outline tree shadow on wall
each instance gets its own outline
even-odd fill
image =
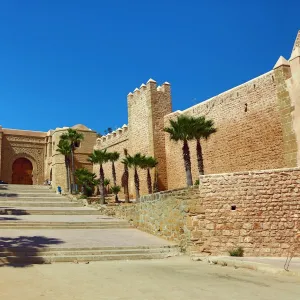
[[[50,245],[55,245],[64,243],[63,241],[55,238],[50,238],[42,236],[21,236],[17,237],[0,237],[0,267],[26,267],[31,266],[34,264],[43,264],[48,262],[46,258],[41,257],[42,253],[41,252],[46,249]]]

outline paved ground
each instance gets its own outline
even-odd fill
[[[115,247],[138,246],[149,246],[153,245],[157,246],[170,245],[174,245],[174,244],[136,229],[131,228],[132,229],[71,229],[73,230],[65,229],[56,230],[46,229],[36,229],[38,230],[28,229],[25,230],[21,229],[5,229],[1,230],[0,245],[1,247],[1,240],[5,240],[7,245],[7,240],[12,240],[10,247],[13,246],[14,241],[21,246],[24,240],[27,247],[31,240],[32,242],[31,247],[56,247],[70,248],[75,247],[80,248],[87,247]]]
[[[287,257],[224,257],[224,259],[228,260],[241,262],[246,263],[253,263],[256,265],[267,266],[271,268],[278,269],[283,269],[287,261]],[[291,259],[289,266],[289,270],[292,271],[299,272],[300,274],[300,259],[299,257],[295,257]],[[223,257],[217,257],[217,259],[222,260]]]
[[[97,299],[108,300],[172,300],[193,300],[198,299],[211,300],[252,300],[256,299],[271,300],[295,300],[300,299],[300,281],[295,278],[284,276],[271,276],[259,272],[218,266],[200,262],[192,262],[188,257],[178,257],[170,259],[149,261],[137,261],[101,262],[86,264],[66,264],[36,265],[25,268],[16,268],[6,267],[0,268],[0,283],[1,299],[18,300],[52,300],[56,299],[65,300],[92,300]]]

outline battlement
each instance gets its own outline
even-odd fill
[[[99,138],[97,138],[96,142],[95,149],[101,149],[109,147],[113,145],[121,142],[127,139],[128,139],[128,127],[125,123],[121,128],[119,128],[112,132],[106,135]]]
[[[141,88],[135,88],[135,90],[134,91],[129,93],[127,97],[128,101],[129,102],[130,102],[135,99],[147,94],[147,93],[152,92],[170,93],[170,83],[166,82],[164,82],[161,86],[157,86],[157,82],[154,80],[150,78],[146,84],[142,83],[140,87]]]

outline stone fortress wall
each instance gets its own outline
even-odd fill
[[[218,130],[208,141],[202,141],[204,158],[204,165],[206,174],[296,167],[299,160],[300,126],[300,80],[299,47],[300,33],[299,31],[294,47],[293,52],[289,62],[281,56],[272,70],[239,86],[198,104],[183,111],[172,112],[171,93],[170,83],[165,83],[159,88],[154,80],[150,79],[147,83],[128,95],[128,134],[124,140],[120,142],[119,133],[116,132],[98,139],[95,148],[123,152],[123,148],[128,148],[130,155],[138,152],[156,157],[159,162],[159,178],[161,190],[185,187],[185,174],[182,156],[181,144],[170,141],[168,134],[163,132],[163,128],[169,125],[169,120],[175,118],[181,114],[196,116],[204,115],[208,118],[213,120]],[[195,142],[190,142],[192,165],[193,180],[198,179],[196,159]],[[145,172],[140,171],[141,187],[141,194],[147,193]],[[105,177],[111,177],[111,169],[108,163],[105,167]],[[133,177],[130,173],[130,193],[134,195]],[[123,169],[119,161],[117,165],[119,179]],[[94,171],[98,173],[98,167],[94,165]]]
[[[171,101],[170,84],[166,82],[162,86],[158,86],[154,80],[150,79],[146,84],[142,84],[139,89],[137,88],[127,96],[128,110],[128,124],[107,135],[97,139],[97,143],[94,149],[106,149],[110,152],[116,151],[121,154],[121,158],[116,164],[116,169],[118,184],[121,185],[121,179],[124,168],[121,161],[124,157],[124,149],[127,149],[129,154],[132,155],[139,152],[145,155],[156,157],[159,160],[158,171],[160,175],[159,180],[159,188],[163,190],[167,189],[167,178],[165,150],[164,140],[165,138],[163,130],[164,126],[163,119],[164,115],[171,112]],[[141,194],[147,193],[146,174],[145,170],[139,170]],[[130,170],[129,177],[130,178],[129,187],[130,196],[133,198],[135,194],[135,190],[133,178],[133,170]],[[112,183],[111,164],[108,163],[104,165],[105,178],[110,178]],[[94,165],[94,171],[98,176],[99,172],[99,165]],[[154,177],[154,170],[151,175]]]
[[[105,214],[130,221],[136,227],[152,234],[177,243],[187,254],[205,256],[210,255],[228,255],[229,251],[241,246],[245,252],[245,256],[267,256],[284,257],[293,252],[295,257],[300,255],[299,241],[297,241],[297,234],[300,229],[299,215],[300,211],[299,201],[300,191],[299,187],[300,177],[300,168],[295,168],[263,171],[257,171],[204,175],[200,176],[200,186],[196,187],[166,191],[150,195],[142,196],[140,202],[129,205],[100,207],[101,211]]]

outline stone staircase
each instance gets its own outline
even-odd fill
[[[155,259],[178,255],[179,251],[178,247],[174,244],[140,231],[131,227],[127,221],[101,215],[98,210],[81,206],[78,202],[72,201],[68,198],[57,194],[46,186],[2,185],[0,189],[0,265],[48,263],[57,262],[83,262],[108,260]]]

